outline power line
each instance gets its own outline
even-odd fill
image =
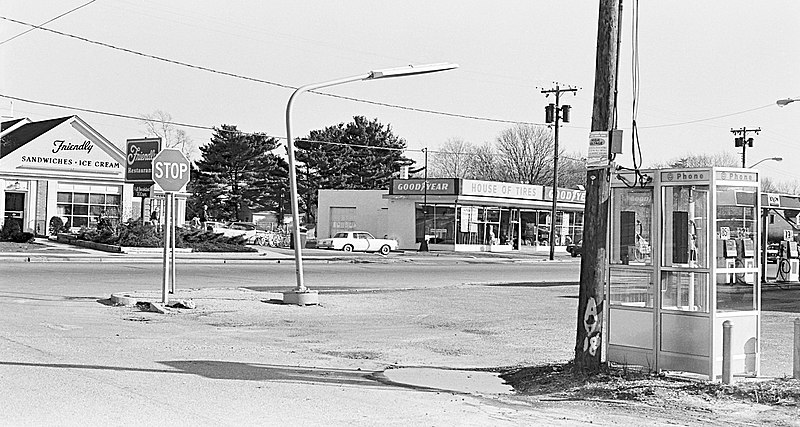
[[[297,87],[285,84],[214,69],[145,53],[130,49],[121,47],[75,35],[35,25],[0,15],[0,19],[42,30],[66,37],[143,57],[181,66],[244,80],[265,84],[285,89],[296,90]],[[464,114],[452,113],[375,101],[340,95],[317,91],[308,91],[315,94],[361,103],[416,112],[450,117],[509,124],[523,124],[541,126],[544,124],[491,118]]]
[[[70,10],[59,15],[37,26],[34,26],[23,32],[9,38],[1,42],[0,41],[0,45],[4,44],[19,37],[28,33],[47,24],[52,22],[77,10],[89,5],[98,0],[90,0],[90,1]]]
[[[40,105],[73,110],[108,116],[120,118],[136,120],[141,122],[151,120],[146,118],[123,114],[108,112],[97,110],[75,107],[52,103],[30,100],[18,97],[10,96],[0,93],[0,97]],[[238,133],[244,135],[253,135],[260,134],[272,138],[282,140],[287,140],[286,136],[272,135],[261,132],[246,132],[241,130],[231,131],[220,128],[172,121],[163,121],[163,123],[183,127],[205,130],[223,132]],[[298,141],[305,142],[349,146],[370,148],[386,150],[409,151],[421,151],[423,150],[405,149],[386,147],[380,147],[357,144],[351,144],[305,139],[297,139]]]
[[[0,93],[0,97],[27,103],[65,109],[86,112],[101,115],[139,121],[146,121],[147,119],[142,117],[85,108],[47,102],[31,100],[24,98],[7,95]],[[214,127],[173,121],[164,121],[164,123],[182,127],[204,130],[226,132],[230,132],[223,129]],[[756,108],[726,115],[705,119],[694,120],[686,123],[694,123],[705,120],[713,120],[717,118],[730,116],[760,109],[765,107]],[[262,132],[246,132],[238,130],[236,131],[245,135],[260,134],[277,139],[286,140],[285,136],[270,135]],[[320,143],[341,144],[325,141],[319,141],[303,139],[299,141]],[[561,155],[561,157],[576,161],[585,161],[585,159],[576,159]],[[455,154],[449,152],[429,150],[432,153]],[[405,151],[414,152],[422,152],[422,149],[405,149]],[[381,147],[374,147],[372,148],[389,149]],[[670,126],[674,126],[679,124],[671,124]]]
[[[693,120],[689,121],[666,124],[659,125],[645,126],[638,126],[639,129],[650,129],[668,127],[680,126],[688,124],[692,124],[705,121],[709,121],[755,111],[774,106],[774,102],[766,105],[742,111],[727,114],[723,115],[700,119]]]

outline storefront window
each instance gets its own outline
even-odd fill
[[[455,207],[446,205],[433,205],[429,204],[425,210],[425,206],[420,204],[416,209],[416,240],[418,244],[426,235],[429,243],[436,244],[455,244],[455,234],[456,212]]]
[[[65,226],[73,228],[95,226],[100,216],[105,215],[114,223],[119,222],[120,204],[121,199],[119,194],[107,194],[68,192],[57,192],[57,205],[58,215],[64,220]]]
[[[550,221],[551,211],[547,210],[530,211],[524,210],[520,212],[520,220],[522,224],[522,245],[532,245],[549,246]],[[578,242],[582,239],[583,225],[583,212],[556,211],[555,241],[556,245],[567,245]]]

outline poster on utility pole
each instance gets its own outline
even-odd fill
[[[594,131],[589,133],[589,143],[587,161],[586,166],[587,170],[607,168],[609,164],[608,154],[609,152],[609,131]]]

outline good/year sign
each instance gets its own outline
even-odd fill
[[[166,192],[173,192],[178,191],[189,182],[190,174],[190,168],[189,161],[180,150],[172,149],[162,149],[153,160],[152,177],[154,182],[160,186]]]

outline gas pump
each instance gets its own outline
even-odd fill
[[[789,241],[785,240],[780,243],[779,251],[777,281],[784,282],[796,282],[799,280],[800,264],[800,255],[798,255],[798,245],[796,241]]]
[[[724,267],[727,268],[732,269],[736,267],[736,262],[739,257],[737,245],[736,240],[732,239],[727,239],[722,241],[722,252],[725,263]],[[729,273],[727,284],[732,285],[736,283],[736,275],[733,273]]]
[[[748,238],[743,238],[741,239],[737,239],[737,248],[738,252],[737,265],[744,268],[755,268],[755,245],[753,240]],[[738,281],[750,284],[754,283],[754,273],[745,273],[738,275]]]

